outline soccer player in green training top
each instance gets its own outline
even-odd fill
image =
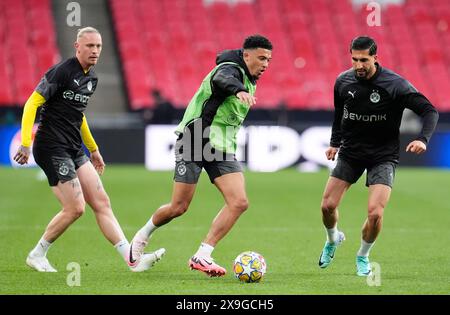
[[[227,272],[224,268],[215,263],[211,255],[216,244],[228,233],[239,217],[248,207],[248,202],[241,165],[235,158],[236,144],[236,135],[251,106],[256,103],[256,81],[267,69],[271,60],[272,44],[266,37],[254,35],[245,39],[242,49],[227,50],[218,55],[216,62],[217,66],[206,76],[186,109],[184,116],[176,131],[178,138],[175,149],[176,159],[173,190],[171,202],[156,210],[146,225],[137,232],[130,245],[130,261],[136,260],[140,258],[151,234],[158,228],[186,212],[192,200],[202,168],[206,170],[212,183],[217,187],[224,197],[225,204],[213,221],[209,231],[198,250],[189,260],[189,266],[210,276],[223,276]]]

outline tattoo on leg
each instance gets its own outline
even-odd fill
[[[74,179],[70,181],[70,182],[72,186],[73,189],[75,189],[80,186],[80,184],[77,178]]]
[[[81,188],[81,186],[79,180],[76,178],[72,180],[71,181],[72,188],[76,191],[75,199],[76,197],[76,199],[80,197],[82,193]]]

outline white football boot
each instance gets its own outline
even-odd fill
[[[26,260],[26,264],[30,267],[40,272],[57,272],[57,270],[53,267],[51,265],[48,260],[45,256],[33,256],[29,255]]]
[[[135,267],[139,264],[142,255],[144,255],[144,250],[148,243],[148,239],[141,236],[141,232],[139,234],[139,230],[133,238],[130,244],[130,250],[129,255],[128,264],[130,268]]]
[[[164,255],[166,251],[164,248],[162,248],[150,253],[143,253],[140,257],[138,261],[135,262],[138,264],[133,265],[129,265],[130,270],[134,272],[142,272],[147,270],[154,266],[154,264],[161,260]]]

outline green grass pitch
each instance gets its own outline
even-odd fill
[[[46,225],[59,209],[59,205],[50,190],[46,181],[37,181],[38,169],[22,169],[0,168],[1,189],[0,208],[0,236],[2,247],[0,261],[0,294],[239,294],[276,294],[448,294],[450,290],[450,252],[448,244],[450,239],[450,172],[439,170],[398,168],[391,200],[385,211],[383,230],[371,254],[371,260],[380,266],[380,282],[378,286],[369,286],[365,279],[355,276],[355,255],[359,246],[361,226],[366,216],[367,190],[362,179],[349,190],[340,207],[340,228],[346,233],[347,239],[337,251],[332,265],[324,270],[318,269],[317,260],[325,239],[320,212],[321,196],[328,174],[326,170],[316,173],[300,173],[292,169],[274,173],[246,173],[246,183],[251,207],[216,248],[214,254],[215,260],[229,270],[224,278],[210,278],[187,267],[188,258],[195,252],[208,230],[210,223],[223,203],[221,195],[203,174],[189,211],[157,231],[151,240],[148,250],[165,247],[167,252],[163,260],[146,273],[131,273],[113,247],[103,238],[90,209],[55,242],[47,256],[59,272],[55,274],[37,273],[25,265],[25,257],[43,233]],[[102,180],[111,199],[114,211],[128,239],[145,223],[156,208],[169,200],[172,187],[172,172],[150,172],[139,166],[108,166]],[[262,283],[255,284],[240,283],[232,274],[232,262],[239,253],[246,250],[259,251],[266,259],[268,271]],[[65,268],[71,261],[80,264],[81,278],[80,286],[68,286],[66,280],[71,271]]]

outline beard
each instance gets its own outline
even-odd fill
[[[355,69],[355,74],[358,79],[368,79],[370,71],[369,70],[357,71]]]

